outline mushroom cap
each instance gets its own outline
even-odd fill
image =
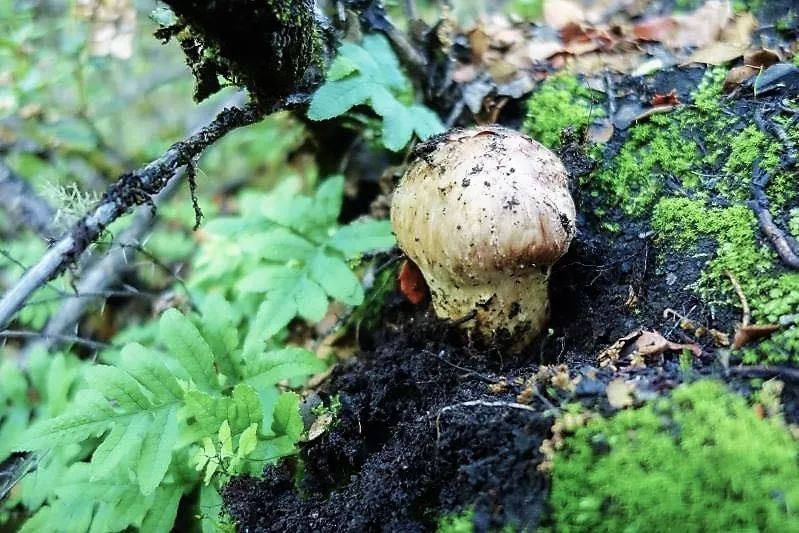
[[[497,126],[482,126],[477,128],[452,130],[415,149],[418,158],[411,163],[393,195],[391,218],[400,248],[419,266],[430,284],[431,279],[461,285],[479,285],[496,279],[498,271],[510,276],[524,275],[524,270],[536,268],[545,271],[566,252],[575,233],[575,207],[568,189],[566,170],[557,156],[541,144],[516,131]]]

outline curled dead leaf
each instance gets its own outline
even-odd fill
[[[424,300],[428,293],[428,288],[423,276],[417,265],[411,261],[406,259],[401,266],[398,278],[399,278],[400,291],[408,301],[415,305],[419,304]]]
[[[767,337],[780,329],[780,325],[776,324],[755,325],[749,324],[740,324],[735,330],[732,346],[733,349],[738,349],[748,344]]]
[[[702,352],[701,347],[695,343],[676,343],[668,340],[656,331],[637,330],[622,338],[599,354],[600,366],[608,366],[620,361],[631,362],[642,362],[647,358],[654,356],[661,356],[670,351],[676,351],[689,350],[695,357],[699,357]]]

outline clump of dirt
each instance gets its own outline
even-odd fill
[[[327,388],[330,394],[338,394],[342,405],[337,426],[317,440],[303,445],[300,455],[304,476],[297,491],[289,467],[267,469],[265,479],[236,478],[224,492],[228,511],[243,529],[294,531],[364,531],[368,530],[413,531],[432,528],[442,510],[457,510],[474,504],[478,521],[485,527],[511,523],[535,527],[541,516],[547,488],[546,477],[535,469],[542,459],[539,448],[552,423],[543,406],[531,405],[531,411],[502,405],[516,401],[512,387],[502,394],[491,394],[487,384],[530,372],[533,368],[512,360],[502,361],[491,349],[478,350],[458,342],[461,334],[424,313],[399,313],[375,339],[377,348],[365,352],[336,369]]]

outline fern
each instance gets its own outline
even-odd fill
[[[245,361],[239,347],[237,330],[231,317],[207,313],[194,321],[172,308],[160,316],[159,337],[167,353],[132,342],[122,349],[116,364],[88,366],[83,373],[86,384],[63,413],[36,423],[24,433],[16,449],[43,452],[81,444],[90,450],[70,463],[46,498],[47,502],[25,525],[28,530],[37,531],[45,524],[62,524],[67,531],[118,531],[133,525],[147,531],[169,531],[182,496],[192,491],[200,480],[193,459],[215,439],[222,442],[217,468],[206,472],[205,483],[218,479],[220,474],[244,473],[259,474],[265,464],[293,452],[304,427],[298,413],[298,397],[290,392],[280,393],[275,386],[280,381],[304,378],[325,369],[326,365],[311,352],[296,348],[250,354]],[[224,310],[228,304],[218,296],[209,296],[204,307]],[[232,443],[235,438],[238,454],[233,453]],[[73,499],[82,498],[80,506]]]
[[[403,98],[410,93],[410,84],[402,72],[397,59],[386,39],[379,35],[366,35],[361,46],[348,42],[342,44],[328,72],[326,82],[314,94],[308,112],[308,117],[313,120],[324,120],[343,115],[357,105],[368,104],[383,121],[382,140],[385,147],[393,151],[399,151],[408,144],[414,133],[423,140],[442,132],[445,128],[435,113],[423,105],[403,102]]]
[[[286,182],[270,194],[249,196],[242,199],[241,216],[220,218],[210,222],[205,230],[212,235],[197,259],[194,286],[202,290],[221,289],[244,305],[249,301],[254,317],[244,347],[244,357],[262,350],[266,340],[275,335],[297,316],[312,322],[320,321],[327,311],[330,299],[352,306],[361,305],[365,292],[349,265],[367,251],[391,248],[395,244],[389,221],[361,220],[342,227],[336,223],[342,201],[344,178],[337,175],[323,182],[312,197],[295,194],[297,182]]]

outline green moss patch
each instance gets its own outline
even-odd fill
[[[577,430],[554,460],[551,502],[557,531],[746,531],[799,531],[799,466],[797,459],[799,448],[780,420],[758,418],[744,399],[727,391],[721,384],[711,381],[701,381],[675,390],[671,398],[656,400],[640,409],[623,411],[609,419],[598,419]]]
[[[579,83],[576,77],[566,74],[557,74],[545,80],[527,102],[527,116],[522,130],[549,148],[558,148],[561,143],[561,133],[568,128],[585,129],[593,119],[604,115],[603,109],[595,104],[592,92]]]

